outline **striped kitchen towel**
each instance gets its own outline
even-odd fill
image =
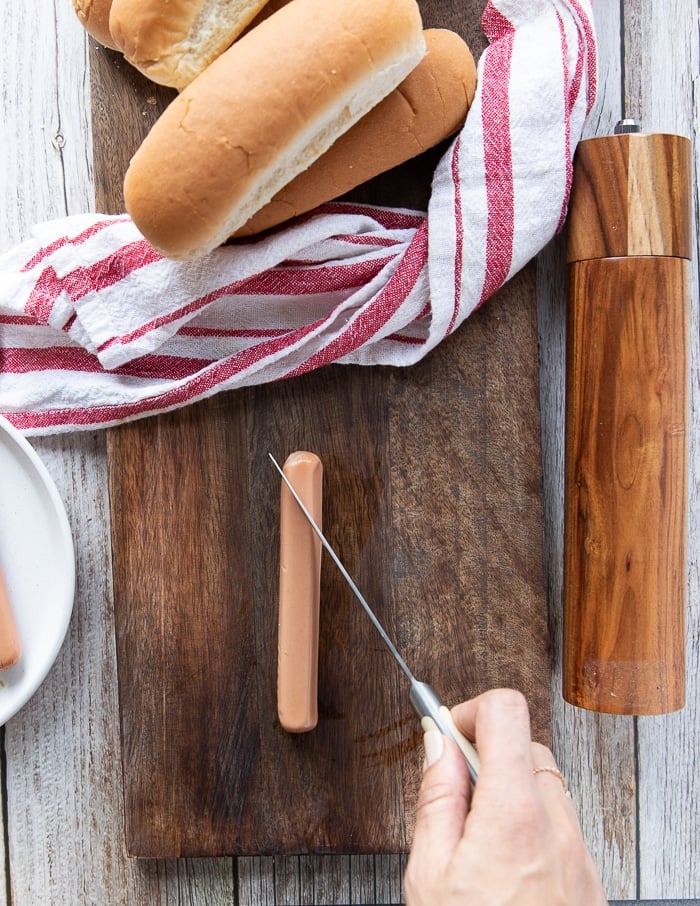
[[[548,242],[564,223],[571,184],[573,153],[595,94],[596,48],[589,0],[489,0],[482,23],[490,43],[479,62],[477,92],[466,123],[435,170],[428,213],[332,203],[264,237],[224,247],[195,262],[165,260],[148,245],[127,216],[80,215],[36,226],[29,240],[0,256],[0,412],[27,435],[101,427],[183,406],[223,390],[292,377],[332,362],[405,366],[415,363],[447,336]]]

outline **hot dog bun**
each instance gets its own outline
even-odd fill
[[[265,4],[266,0],[113,0],[109,20],[109,29],[116,46],[131,64],[154,82],[181,90],[225,50],[229,47]]]
[[[72,0],[74,9],[81,23],[88,33],[101,44],[112,49],[117,49],[109,29],[109,19],[112,0]]]
[[[419,8],[413,0],[293,0],[233,44],[170,104],[133,157],[124,181],[125,207],[146,239],[164,255],[181,260],[205,254],[226,240],[285,185],[321,155],[327,148],[404,79],[426,53]]]
[[[327,152],[282,189],[236,233],[236,237],[249,236],[266,230],[347,192],[371,178],[421,153],[454,133],[463,125],[476,88],[476,66],[469,48],[457,34],[445,29],[429,29],[424,32],[428,51],[420,63],[397,88],[336,141]]]
[[[256,16],[246,27],[243,34],[255,27],[275,12],[293,0],[268,0]]]

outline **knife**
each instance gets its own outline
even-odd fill
[[[436,729],[455,742],[464,756],[472,783],[476,783],[480,766],[479,757],[472,743],[463,736],[454,723],[448,708],[443,705],[434,689],[427,683],[417,680],[341,561],[279,465],[272,454],[268,454],[272,462],[317,536],[344,578],[355,596],[362,606],[398,665],[410,683],[409,699],[420,720],[423,731]]]

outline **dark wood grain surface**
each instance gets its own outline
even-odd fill
[[[108,434],[116,631],[128,852],[141,856],[330,852],[401,852],[408,848],[422,756],[419,727],[409,704],[405,681],[330,562],[323,561],[318,728],[308,735],[290,736],[278,726],[275,699],[279,484],[267,459],[305,447],[324,461],[324,522],[327,534],[419,678],[431,682],[448,705],[494,685],[516,685],[530,698],[535,735],[549,741],[549,661],[542,570],[542,520],[537,341],[533,271],[527,268],[422,363],[405,370],[332,366],[287,382],[227,393],[184,409],[113,429]],[[106,211],[122,211],[121,178],[131,154],[171,94],[144,81],[114,54],[94,47],[91,55],[97,207]],[[423,205],[427,200],[435,152],[359,189],[354,197],[399,205]],[[452,27],[467,38],[476,56],[482,50],[478,3],[435,2],[423,3],[425,24]]]

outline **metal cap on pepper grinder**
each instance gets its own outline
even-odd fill
[[[690,141],[682,136],[641,133],[634,122],[622,121],[614,135],[581,141],[576,153],[568,226],[568,276],[564,578],[564,651],[563,692],[566,700],[581,707],[620,714],[658,714],[683,708],[685,691],[685,647],[688,372],[688,322],[691,246]]]

